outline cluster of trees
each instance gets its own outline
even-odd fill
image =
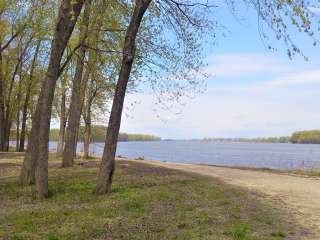
[[[311,130],[307,131],[300,131],[293,133],[291,137],[290,136],[290,140],[292,143],[307,144],[320,144],[320,130]]]
[[[118,140],[121,141],[160,141],[161,139],[162,138],[153,135],[143,134],[134,134],[120,133],[119,136]]]
[[[305,144],[320,144],[320,130],[306,130],[304,131],[299,131],[295,132],[290,136],[276,137],[246,138],[205,138],[201,140],[205,141],[209,141],[228,142],[250,142],[257,143],[261,142],[268,143],[284,143]]]
[[[119,133],[118,140],[119,141],[157,141],[161,140],[161,138],[153,135],[141,134],[137,134]],[[107,127],[98,125],[92,125],[91,127],[91,131],[90,142],[104,142],[106,137],[107,129]],[[50,137],[49,137],[51,141],[59,141],[59,134],[60,130],[58,129],[51,129],[50,132]],[[85,138],[86,130],[84,126],[80,126],[80,128],[78,131],[78,139],[80,140],[84,140]]]
[[[72,167],[75,156],[80,123],[84,125],[85,152],[89,147],[93,121],[98,121],[101,116],[108,122],[105,145],[97,180],[96,193],[101,194],[110,192],[115,166],[115,156],[124,102],[126,94],[136,90],[138,84],[149,85],[159,103],[169,101],[179,101],[183,97],[202,90],[201,84],[206,75],[202,71],[204,65],[202,60],[205,55],[202,45],[205,39],[216,36],[218,29],[224,28],[214,13],[220,9],[217,4],[228,5],[232,12],[237,8],[237,4],[241,3],[256,10],[262,37],[267,38],[263,31],[263,25],[271,29],[277,38],[284,40],[290,57],[300,51],[290,37],[288,23],[292,25],[300,32],[304,32],[316,43],[314,31],[319,26],[310,20],[316,18],[310,10],[311,3],[300,0],[296,1],[264,1],[256,0],[228,1],[212,4],[208,1],[192,0],[134,0],[130,1],[114,0],[63,0],[59,1],[47,0],[0,0],[0,151],[8,151],[11,130],[16,129],[17,150],[24,151],[27,136],[27,148],[20,177],[21,185],[34,184],[35,196],[41,198],[48,197],[48,147],[51,119],[58,118],[60,123],[58,152],[62,157],[62,167]]]

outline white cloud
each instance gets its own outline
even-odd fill
[[[177,111],[165,111],[154,105],[152,94],[137,94],[130,96],[126,101],[127,107],[131,101],[138,101],[134,108],[129,108],[129,117],[124,117],[122,130],[128,132],[141,132],[157,134],[165,138],[224,137],[248,137],[272,135],[287,135],[296,130],[316,128],[320,128],[320,111],[318,105],[320,98],[320,70],[316,68],[312,69],[307,63],[300,64],[274,59],[268,55],[240,55],[225,55],[214,58],[216,64],[210,64],[210,70],[219,69],[220,75],[216,74],[219,81],[208,81],[208,91],[194,99],[186,101],[186,107],[181,107],[182,114],[173,114]],[[238,76],[244,76],[250,81],[239,80]],[[232,69],[232,74],[228,70]],[[234,73],[238,71],[238,75]]]
[[[308,7],[309,10],[313,13],[319,15],[320,13],[320,8],[318,7]]]
[[[258,94],[275,92],[276,91],[284,91],[288,90],[292,91],[292,88],[296,88],[298,92],[302,88],[320,88],[320,70],[310,70],[298,72],[294,72],[283,74],[279,74],[274,77],[269,77],[269,79],[262,81],[257,80],[252,82],[247,83],[243,83],[239,82],[229,84],[226,80],[226,84],[216,86],[212,84],[210,88],[213,94],[218,92],[227,94],[243,92],[244,93]]]
[[[307,84],[311,84],[320,83],[320,69],[315,69],[317,70],[312,70],[300,72],[291,73],[280,77],[279,78],[274,80],[267,83],[268,86],[275,87],[282,87],[299,86]]]
[[[137,105],[131,112],[131,118],[123,121],[122,130],[129,132],[139,132],[154,133],[166,138],[220,137],[243,136],[288,135],[293,131],[300,129],[317,128],[320,121],[320,111],[317,111],[316,104],[308,105],[298,100],[295,91],[289,95],[284,92],[280,91],[275,94],[282,94],[282,99],[273,99],[272,92],[258,95],[252,93],[215,95],[210,93],[202,95],[195,99],[189,101],[183,109],[182,113],[177,115],[171,113],[167,111],[160,111],[161,118],[157,117],[156,113],[152,110],[154,107],[152,103],[152,95],[135,95],[136,98],[142,99],[141,104]],[[320,98],[319,93],[313,101],[319,102]]]
[[[270,54],[224,54],[222,55],[212,56],[208,58],[209,64],[205,69],[206,72],[217,77],[217,78],[224,77],[238,77],[254,75],[262,73],[272,74],[273,73],[285,72],[290,71],[291,67],[287,65],[284,65],[285,60],[280,60],[275,58]]]

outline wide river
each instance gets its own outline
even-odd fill
[[[188,163],[246,167],[266,168],[277,169],[320,169],[320,145],[310,144],[295,144],[255,143],[243,143],[221,142],[189,141],[157,141],[155,142],[120,142],[118,145],[117,154],[131,159],[142,157],[146,159],[166,161],[169,162]],[[102,156],[104,143],[93,143],[90,150],[93,155]],[[50,149],[53,150],[56,148],[56,142],[50,142]],[[82,143],[78,143],[78,152],[83,152],[83,147]]]

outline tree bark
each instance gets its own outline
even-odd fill
[[[21,94],[22,76],[22,64],[20,67],[19,77],[19,81],[18,90],[16,101],[17,105],[16,114],[16,146],[15,148],[17,153],[19,151],[19,147],[20,133],[20,108]]]
[[[31,132],[28,138],[28,144],[26,153],[24,159],[20,174],[20,183],[23,185],[30,185],[35,183],[35,175],[36,161],[38,157],[38,153],[37,148],[38,140],[37,129],[38,131],[40,126],[39,123],[39,111],[37,108],[34,114],[32,123],[33,135],[32,132]]]
[[[94,100],[97,94],[98,90],[97,86],[94,90],[92,90],[92,86],[94,81],[92,76],[90,81],[91,85],[89,88],[92,91],[89,91],[86,97],[86,100],[85,109],[83,113],[83,117],[85,124],[84,144],[84,158],[88,158],[90,154],[89,151],[91,140],[91,108]]]
[[[19,150],[19,146],[20,134],[20,109],[17,109],[16,118],[16,152],[20,151]]]
[[[33,80],[33,76],[36,65],[37,60],[41,44],[41,40],[39,39],[37,43],[34,55],[31,66],[29,78],[28,80],[26,92],[25,99],[22,112],[22,118],[20,140],[19,152],[23,152],[25,147],[26,126],[29,103],[31,95],[31,92]]]
[[[10,130],[12,126],[12,119],[11,117],[8,119],[9,118],[5,118],[5,122],[4,127],[5,125],[4,134],[5,134],[4,139],[4,145],[3,150],[7,152],[9,151],[9,142],[10,134]]]
[[[57,152],[58,156],[62,156],[63,152],[64,141],[65,137],[66,118],[66,94],[65,83],[63,83],[62,90],[61,101],[60,112],[61,110],[60,117],[60,122],[59,137],[57,147]]]
[[[90,110],[89,110],[86,115],[85,125],[84,140],[84,153],[83,157],[86,159],[89,158],[89,151],[91,139],[91,115]]]
[[[73,165],[74,157],[76,156],[77,138],[80,122],[83,98],[81,94],[82,83],[84,85],[83,78],[84,60],[86,51],[85,45],[88,34],[88,29],[90,16],[91,6],[91,0],[86,0],[84,12],[83,21],[80,27],[80,31],[79,42],[80,47],[78,50],[78,58],[77,58],[75,75],[73,80],[73,84],[71,100],[69,111],[68,125],[66,135],[65,148],[64,146],[63,156],[62,167],[70,167]]]
[[[4,97],[4,86],[3,73],[3,69],[2,65],[3,61],[2,54],[2,45],[0,42],[0,151],[2,151],[4,150],[5,132],[4,123],[4,119],[5,111],[4,113],[5,108]]]
[[[73,31],[76,22],[80,13],[84,0],[63,0],[61,3],[53,40],[51,50],[47,72],[41,84],[41,89],[37,104],[32,123],[32,127],[27,150],[25,157],[20,179],[23,184],[28,184],[30,179],[32,179],[35,171],[35,196],[38,198],[44,198],[48,196],[48,148],[50,124],[52,105],[56,83],[59,76],[60,65],[63,54],[69,39]]]
[[[115,168],[115,157],[119,132],[121,121],[122,110],[126,92],[127,84],[129,79],[132,66],[135,55],[135,42],[138,31],[144,14],[148,8],[151,0],[136,0],[134,10],[128,27],[126,33],[124,46],[122,63],[117,83],[108,126],[104,150],[98,176],[96,190],[96,194],[102,194],[109,193],[111,190],[112,180]]]
[[[17,103],[16,112],[16,152],[20,151],[19,150],[20,132],[20,127],[21,103],[21,95],[23,79],[23,63],[21,62],[19,70],[19,76],[18,91],[16,97],[16,105]]]

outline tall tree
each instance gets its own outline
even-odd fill
[[[34,73],[36,66],[41,44],[41,39],[38,39],[36,44],[36,48],[35,49],[34,54],[30,68],[30,71],[26,84],[25,96],[23,105],[22,110],[22,115],[21,130],[19,148],[19,152],[23,152],[25,148],[25,140],[26,134],[27,128],[26,130],[27,124],[27,120],[28,110],[30,102],[32,86],[36,86],[34,84]]]
[[[7,1],[1,1],[0,4],[0,151],[7,150],[7,135],[8,131],[6,125],[8,125],[6,118],[6,104],[5,100],[6,92],[5,76],[4,71],[4,51],[8,49],[12,44],[17,37],[25,30],[26,26],[26,22],[22,22],[23,14],[17,8],[12,6],[14,4]],[[8,25],[11,25],[11,29],[9,29]]]
[[[91,135],[92,131],[92,122],[95,120],[101,121],[101,116],[105,116],[105,113],[107,110],[108,99],[111,99],[114,91],[114,85],[111,83],[112,79],[107,79],[102,76],[99,76],[101,72],[99,68],[92,71],[87,89],[86,90],[85,100],[82,114],[83,116],[84,127],[83,138],[83,142],[84,150],[83,157],[88,158],[90,153],[89,150],[92,137]],[[94,65],[97,66],[97,64]]]
[[[20,64],[19,73],[19,78],[18,87],[15,99],[16,111],[16,152],[20,151],[19,150],[20,138],[20,124],[21,106],[21,96],[22,92],[23,74],[23,64]]]
[[[97,96],[98,90],[98,86],[99,85],[95,84],[94,77],[91,77],[89,85],[87,91],[83,112],[84,125],[85,125],[83,142],[84,152],[83,156],[85,159],[89,157],[89,151],[91,139],[91,134],[92,114],[92,105],[96,96]]]
[[[2,45],[0,42],[0,150],[2,151],[4,148],[5,131],[4,124],[4,92],[3,73],[3,64],[2,49]]]
[[[37,198],[43,198],[48,196],[48,148],[50,124],[52,105],[56,83],[60,72],[60,64],[63,54],[78,18],[84,1],[82,0],[63,0],[60,6],[54,35],[51,47],[51,51],[47,71],[41,85],[41,89],[36,108],[32,121],[32,127],[27,150],[21,172],[20,180],[22,184],[29,184],[35,181],[35,190]]]
[[[27,36],[27,40],[24,44],[24,35],[21,35],[21,36],[18,43],[17,50],[18,51],[17,56],[17,60],[9,82],[8,83],[8,92],[6,97],[5,110],[5,114],[4,129],[5,133],[4,146],[4,150],[8,151],[9,145],[10,130],[11,128],[12,122],[14,115],[13,109],[15,104],[11,104],[15,96],[12,96],[14,91],[16,77],[19,73],[19,69],[22,69],[23,62],[28,49],[34,37],[33,35],[29,36]],[[19,85],[21,85],[21,81],[20,80]]]
[[[125,39],[123,50],[123,56],[122,63],[117,83],[108,125],[106,140],[97,182],[96,190],[96,194],[104,194],[110,192],[115,165],[115,157],[118,137],[124,100],[127,86],[135,55],[135,47],[136,39],[142,19],[152,0],[136,0],[130,23],[127,29]]]
[[[68,75],[68,71],[65,71],[64,75],[61,79],[61,89],[59,107],[58,105],[60,112],[60,120],[59,137],[57,145],[57,152],[58,156],[62,156],[63,152],[65,136],[65,131],[67,120],[66,98],[67,92],[67,85]]]
[[[21,129],[19,149],[20,153],[25,150],[25,141],[28,130],[27,122],[29,118],[33,113],[35,109],[33,102],[37,101],[40,85],[40,80],[44,77],[46,64],[49,57],[50,39],[52,39],[52,33],[55,26],[55,19],[57,15],[58,3],[54,1],[32,0],[32,8],[33,14],[32,21],[29,22],[30,33],[33,34],[34,38],[32,45],[29,49],[29,60],[26,64],[24,75],[24,80],[22,96],[22,112]],[[54,11],[48,11],[48,9],[52,9]]]
[[[77,58],[75,74],[73,81],[72,93],[70,106],[69,111],[68,125],[66,135],[65,145],[63,154],[63,158],[62,167],[69,167],[73,165],[73,161],[76,154],[77,140],[77,135],[79,127],[82,108],[83,97],[80,89],[86,86],[86,78],[83,74],[84,65],[84,61],[86,53],[86,40],[88,36],[88,30],[90,17],[91,7],[91,0],[85,0],[85,5],[83,17],[83,20],[80,27],[79,41],[78,58]]]

